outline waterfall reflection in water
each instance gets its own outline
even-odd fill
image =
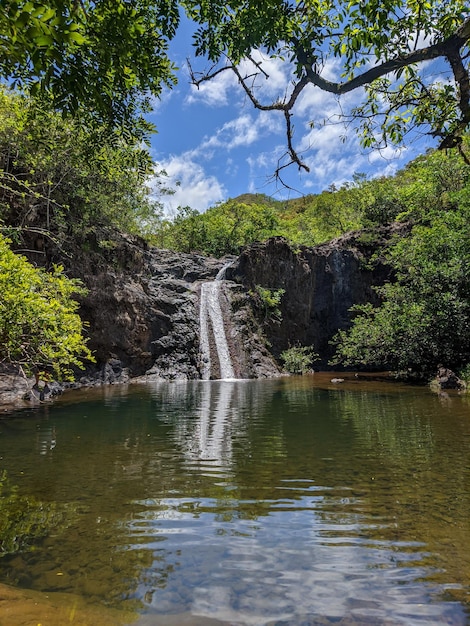
[[[172,624],[212,623],[253,626],[280,625],[417,626],[467,626],[470,591],[470,425],[466,400],[457,397],[449,408],[422,390],[387,388],[365,390],[356,380],[331,390],[318,387],[320,376],[263,381],[189,381],[93,392],[106,400],[51,407],[3,425],[0,447],[3,468],[17,487],[12,514],[17,515],[21,495],[25,495],[28,516],[39,515],[49,524],[42,539],[23,543],[22,552],[3,557],[2,579],[49,593],[60,590],[114,606],[135,602],[140,610],[139,626],[164,623],[166,615]],[[53,434],[54,447],[41,443]]]

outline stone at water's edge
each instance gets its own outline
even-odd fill
[[[3,364],[0,368],[0,406],[7,411],[9,407],[25,406],[29,406],[25,398],[30,391],[34,383],[33,381],[28,379],[17,370],[19,369]]]

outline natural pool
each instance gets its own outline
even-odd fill
[[[0,501],[0,533],[3,555],[0,561],[0,582],[33,592],[23,597],[34,622],[10,608],[0,589],[0,625],[38,624],[43,597],[52,624],[62,610],[71,624],[159,624],[305,625],[470,625],[470,397],[432,394],[428,389],[352,379],[338,385],[330,384],[331,374],[258,381],[206,381],[161,383],[69,393],[56,403],[11,415],[0,420],[0,467],[3,473]]]

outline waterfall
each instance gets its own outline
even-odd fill
[[[223,315],[220,300],[222,283],[228,264],[218,272],[215,281],[206,282],[201,285],[200,304],[200,342],[201,376],[203,380],[210,380],[212,372],[212,360],[216,355],[218,362],[219,379],[231,379],[235,378],[230,352],[225,331]]]

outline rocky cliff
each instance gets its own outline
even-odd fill
[[[352,319],[351,307],[355,304],[378,301],[378,297],[373,287],[391,279],[389,267],[376,257],[378,251],[383,250],[391,238],[403,235],[409,227],[396,224],[380,229],[351,233],[326,244],[311,248],[303,247],[293,250],[283,238],[272,238],[263,243],[257,243],[245,249],[227,273],[228,277],[244,285],[246,289],[253,289],[258,285],[276,290],[282,288],[285,292],[280,303],[281,321],[265,323],[265,333],[276,359],[285,348],[299,344],[312,346],[321,358],[321,366],[325,368],[334,351],[331,341],[338,330],[348,328]]]
[[[89,292],[81,301],[81,315],[88,326],[89,344],[98,362],[77,376],[80,385],[121,382],[137,377],[169,379],[196,379],[201,377],[199,342],[200,285],[205,281],[212,280],[227,261],[208,258],[195,254],[184,254],[150,248],[139,238],[102,232],[61,250],[49,242],[28,242],[30,260],[44,264],[61,261],[70,276],[81,278]],[[295,344],[312,345],[322,358],[325,367],[332,352],[330,342],[338,328],[347,328],[351,321],[350,308],[353,304],[376,300],[373,286],[389,278],[388,268],[381,263],[369,264],[370,258],[381,238],[381,245],[394,234],[400,234],[397,229],[383,229],[372,241],[359,232],[318,247],[293,250],[284,239],[276,238],[249,246],[236,258],[231,259],[222,288],[224,316],[227,338],[237,378],[269,377],[280,373],[276,359],[285,348]],[[257,285],[285,291],[281,304],[281,322],[275,323],[256,314],[255,300],[251,295]]]

